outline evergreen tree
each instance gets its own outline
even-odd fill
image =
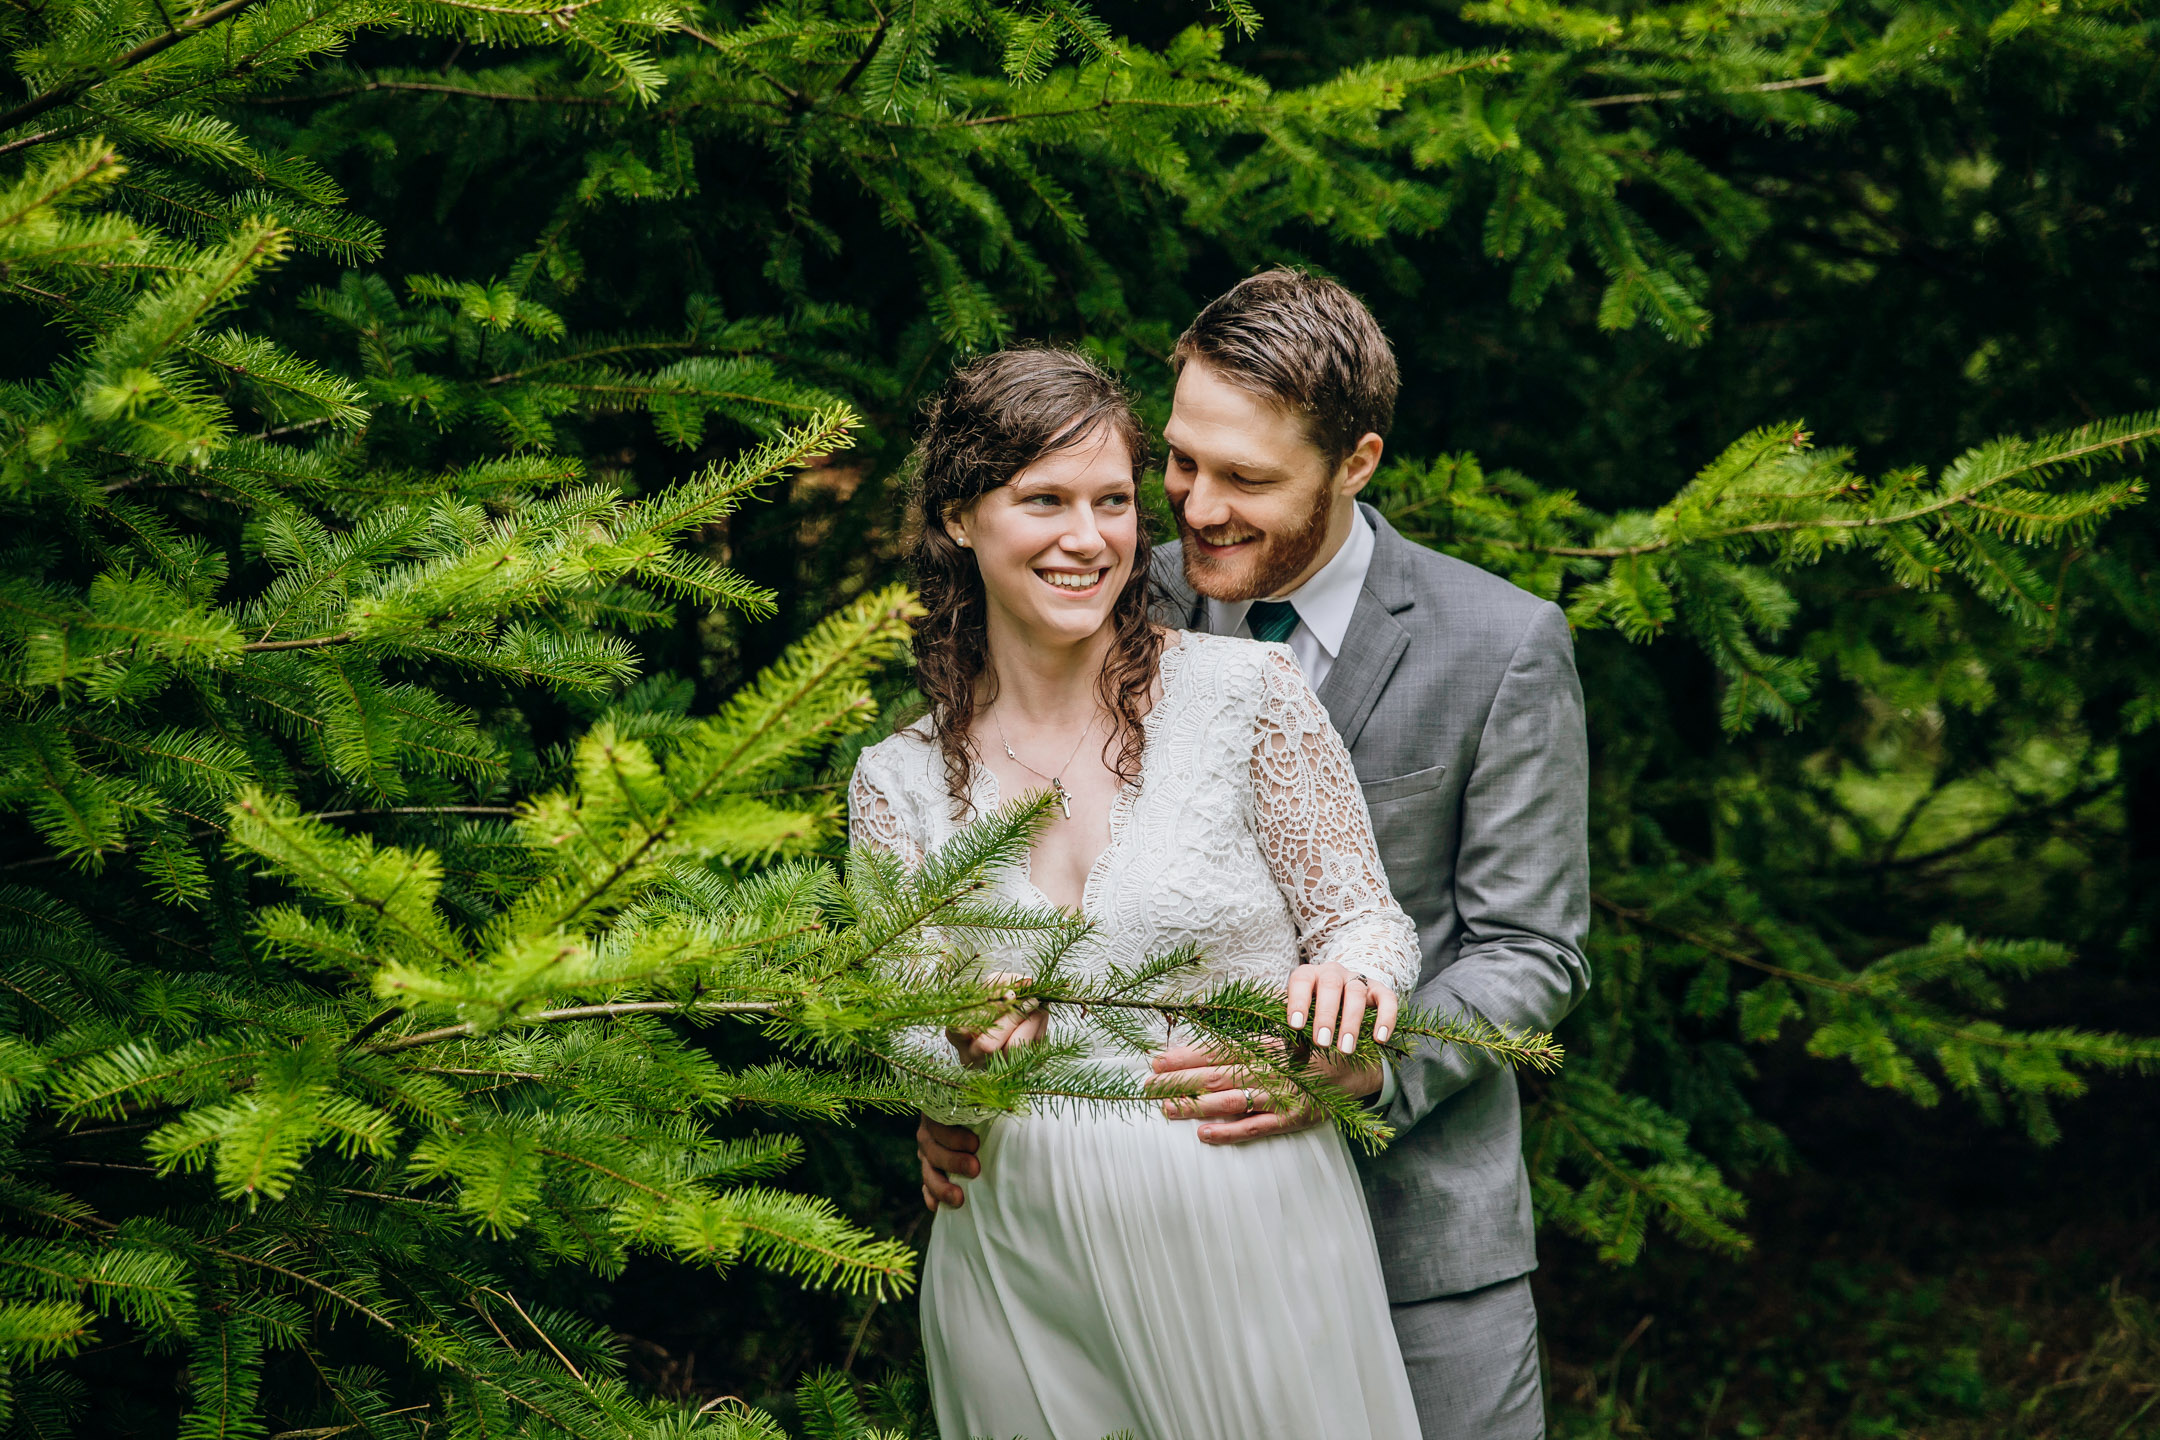
[[[1664,347],[1699,345],[1710,328],[1700,250],[1744,251],[1769,221],[1766,202],[1685,152],[1673,116],[1813,131],[1846,123],[1838,95],[1955,85],[1971,69],[2025,61],[2109,73],[2135,69],[2144,22],[2136,15],[1994,10],[1961,20],[1954,55],[1911,44],[1917,11],[1855,17],[1800,5],[1711,20],[1693,6],[1649,7],[1621,19],[1578,8],[1470,7],[1384,59],[1339,52],[1345,67],[1278,90],[1223,59],[1240,26],[1166,28],[1156,50],[1092,29],[981,24],[969,38],[967,13],[830,6],[778,10],[682,49],[669,100],[643,111],[552,87],[553,73],[519,59],[470,73],[391,63],[320,75],[287,97],[307,125],[275,132],[325,159],[397,145],[457,151],[455,173],[429,196],[435,206],[511,205],[528,211],[539,245],[503,265],[513,285],[554,286],[568,313],[654,310],[656,275],[711,277],[733,308],[772,313],[764,354],[806,383],[844,387],[889,435],[950,349],[997,343],[1029,322],[1069,333],[1157,384],[1176,324],[1197,303],[1181,272],[1212,252],[1234,265],[1358,246],[1366,273],[1411,288],[1408,247],[1474,220],[1475,248],[1508,268],[1507,305],[1527,311],[1592,267],[1584,308],[1604,331],[1647,324]],[[2135,417],[2051,447],[2006,440],[1974,452],[1923,494],[1918,474],[1860,483],[1839,452],[1786,451],[1792,425],[1744,437],[1661,512],[1606,521],[1525,480],[1448,489],[1467,457],[1398,471],[1392,507],[1432,542],[1571,602],[1578,622],[1648,642],[1672,625],[1709,660],[1728,730],[1797,724],[1817,686],[1812,633],[1779,651],[1802,612],[1776,573],[1798,566],[1925,595],[1945,573],[2014,632],[2048,629],[2055,601],[2044,568],[2140,493],[2127,475],[2085,497],[2032,488],[2063,464],[2112,463],[2151,434]],[[1678,1047],[1687,1078],[1594,1103],[1585,1066],[1554,1091],[1539,1174],[1547,1204],[1616,1258],[1635,1255],[1653,1218],[1720,1247],[1744,1244],[1727,1174],[1785,1156],[1776,1131],[1749,1116],[1738,1046]],[[1675,1025],[1715,1019],[1713,992],[1740,999],[1703,933],[1750,934],[1764,897],[1743,884],[1706,887],[1699,859],[1668,852],[1673,884],[1603,893],[1603,929],[1667,960],[1654,982],[1674,1003],[1633,1008],[1625,1034],[1575,1037],[1622,1089],[1644,1046],[1671,1051]],[[2046,1035],[2009,1052],[1973,1030],[1949,1049],[1873,1010],[1823,1042],[1915,1099],[1933,1098],[1910,1054],[1947,1060],[1986,1110],[2004,1086],[2036,1135],[2049,1133],[2042,1096],[2076,1091],[2065,1065],[2145,1066],[2155,1052],[2141,1041]],[[1954,969],[1985,993],[1987,972],[2064,964],[2064,947],[1965,942],[1933,928],[1885,945],[1791,914],[1794,940],[1834,976],[1883,964],[1868,985],[1933,1015],[1927,989]],[[811,597],[847,593],[884,573],[854,544],[795,551],[782,531],[730,537],[770,584]],[[792,519],[821,535],[890,539],[891,491],[872,482],[802,494]],[[1652,941],[1627,920],[1678,884],[1705,927]],[[1773,975],[1748,998],[1735,1038],[1758,1045],[1778,1035],[1789,983]],[[543,134],[566,198],[545,214],[507,189],[551,172],[519,161]],[[1642,874],[1632,839],[1598,855],[1600,874]],[[1433,528],[1434,485],[1448,490],[1449,513],[1496,525]],[[723,271],[732,254],[763,256],[755,283]],[[914,266],[864,265],[899,236]],[[835,323],[858,339],[841,360],[819,343]],[[2011,487],[2009,511],[1960,496]],[[1636,726],[1609,709],[1608,719],[1625,755]],[[595,264],[596,248],[620,242],[635,260]],[[1720,1132],[1703,1153],[1681,1141],[1690,1128]],[[1881,567],[1845,565],[1849,536]],[[1763,562],[1738,564],[1753,541],[1776,539]]]
[[[868,855],[842,876],[811,857],[838,818],[825,753],[879,716],[864,679],[897,657],[916,607],[894,588],[859,596],[702,719],[665,678],[640,685],[630,635],[689,610],[769,613],[769,595],[681,544],[775,477],[847,447],[857,422],[836,400],[751,364],[699,356],[632,381],[596,362],[551,363],[561,320],[509,286],[415,277],[419,314],[364,275],[307,296],[308,310],[362,342],[357,378],[222,321],[263,274],[303,244],[368,247],[368,227],[341,216],[319,226],[246,194],[194,204],[196,234],[128,216],[113,195],[172,204],[188,182],[131,168],[115,145],[53,121],[1,203],[9,288],[68,329],[58,364],[5,390],[8,507],[18,516],[0,594],[7,697],[0,797],[28,823],[5,905],[0,1095],[7,1233],[0,1276],[1,1417],[26,1431],[68,1426],[87,1397],[67,1359],[99,1343],[176,1356],[182,1434],[263,1434],[272,1426],[400,1433],[659,1433],[693,1418],[625,1387],[606,1332],[532,1297],[553,1268],[614,1272],[640,1251],[721,1269],[745,1260],[812,1283],[883,1296],[908,1288],[913,1251],[846,1221],[828,1200],[763,1184],[802,1155],[796,1137],[741,1130],[745,1111],[839,1122],[862,1110],[1141,1102],[1137,1085],[1079,1061],[1091,1039],[1148,1048],[1141,1015],[1167,1013],[1245,1056],[1370,1144],[1385,1134],[1365,1109],[1287,1062],[1280,998],[1248,984],[1185,995],[1183,954],[1093,982],[1066,973],[1077,922],[977,902],[986,874],[1024,851],[1047,801],[1016,803],[913,874]],[[717,413],[771,438],[677,483],[634,497],[545,448],[554,414],[621,403],[624,386],[685,444]],[[237,79],[182,25],[138,63],[49,56],[16,120],[136,104],[122,133],[144,146],[176,86]],[[1094,1017],[1084,1031],[975,1072],[912,1040],[1021,1002]],[[503,451],[405,466],[412,426],[375,422],[404,401],[407,413],[494,421]],[[991,990],[969,967],[970,935],[1036,936],[1032,981]],[[1548,1043],[1411,1013],[1393,1043],[1445,1036],[1549,1066]],[[731,1020],[758,1025],[773,1059],[723,1067],[691,1028]],[[400,360],[436,350],[506,368],[491,380],[432,388]],[[586,697],[593,723],[555,745],[521,713],[541,696]],[[276,82],[306,50],[277,51],[231,7],[213,23]],[[332,201],[319,175],[225,135],[229,154]],[[152,1384],[99,1420],[168,1425]],[[864,1423],[816,1381],[802,1402],[848,1434]],[[748,1410],[701,1418],[717,1434],[778,1433]],[[44,18],[75,43],[95,34],[86,13]]]
[[[2062,968],[2072,952],[2057,941],[1981,939],[1946,921],[1913,944],[1857,956],[1822,919],[1771,904],[1738,863],[1688,855],[1618,797],[1643,761],[1606,741],[1592,955],[1605,992],[1583,1025],[1585,1054],[1537,1098],[1526,1139],[1543,1214],[1621,1262],[1636,1257],[1653,1222],[1697,1244],[1743,1251],[1740,1196],[1688,1141],[1690,1122],[1721,1108],[1729,1163],[1785,1162],[1783,1137],[1746,1114],[1741,1059],[1727,1045],[1707,1044],[1691,1062],[1696,1115],[1680,1115],[1622,1087],[1642,1051],[1667,1046],[1683,1024],[1729,1021],[1741,1043],[1769,1044],[1791,1023],[1806,1026],[1808,1053],[1852,1063],[1866,1082],[1932,1107],[1946,1084],[1993,1118],[2015,1115],[2036,1141],[2054,1138],[2050,1100],[2084,1092],[2080,1072],[2160,1069],[2160,1040],[2060,1027],[2022,1031],[1985,1016],[2005,1007],[2008,984]],[[1604,516],[1514,473],[1487,475],[1470,455],[1396,468],[1381,485],[1382,505],[1405,530],[1563,603],[1578,633],[1611,629],[1644,642],[1673,626],[1700,648],[1716,670],[1722,726],[1736,735],[1765,720],[1795,728],[1821,680],[1816,658],[1775,649],[1801,610],[1785,576],[1841,551],[1860,557],[1895,588],[1925,597],[1956,579],[2015,626],[2043,631],[2058,612],[2062,594],[2031,555],[2088,544],[2102,519],[2142,498],[2143,482],[2123,474],[2084,490],[2049,486],[2060,473],[2139,454],[2160,435],[2160,412],[2036,439],[2001,441],[1964,455],[1935,476],[1910,468],[1874,480],[1853,472],[1850,453],[1818,450],[1797,424],[1760,431],[1737,442],[1657,511]],[[1850,674],[1869,659],[1849,650],[1829,655]]]

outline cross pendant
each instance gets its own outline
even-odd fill
[[[1057,803],[1063,817],[1067,819],[1071,818],[1071,813],[1068,795],[1063,786],[1060,778],[1053,777],[1052,786],[1057,798]]]

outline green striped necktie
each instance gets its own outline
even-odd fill
[[[1299,623],[1298,613],[1292,603],[1262,600],[1253,603],[1247,613],[1246,620],[1251,637],[1264,642],[1279,643],[1287,640]]]

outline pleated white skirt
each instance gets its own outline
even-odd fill
[[[920,1313],[942,1440],[1095,1440],[1124,1431],[1140,1440],[1418,1440],[1418,1426],[1390,1315],[1368,1214],[1345,1142],[1327,1126],[1234,1148],[1202,1145],[1191,1122],[1170,1122],[1151,1108],[995,1119],[983,1132],[981,1178],[965,1184],[966,1206],[937,1214],[928,1251]]]

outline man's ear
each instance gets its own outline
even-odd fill
[[[1369,432],[1362,436],[1353,450],[1338,467],[1335,482],[1337,492],[1345,496],[1354,496],[1364,489],[1376,472],[1384,451],[1384,441],[1378,433]]]

